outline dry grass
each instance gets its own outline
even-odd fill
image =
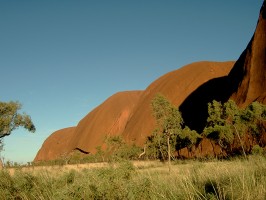
[[[13,167],[5,169],[12,175],[18,170],[22,172],[29,173],[37,174],[43,172],[48,172],[52,174],[58,174],[58,172],[68,172],[72,170],[79,172],[83,171],[84,169],[88,169],[86,170],[101,168],[110,166],[110,163],[105,162],[101,162],[100,163],[96,163],[76,164],[57,165],[47,166],[35,166],[17,167]],[[160,168],[165,165],[159,161],[132,161],[133,166],[137,169],[152,168]],[[113,162],[112,165],[114,164]]]
[[[266,200],[266,159],[263,157],[250,157],[249,160],[217,161],[210,162],[188,161],[172,165],[171,173],[169,174],[167,165],[157,161],[139,161],[132,163],[128,162],[116,163],[101,163],[59,166],[37,167],[29,167],[16,170],[1,174],[0,183],[0,199],[15,199],[14,195],[19,199],[217,199],[221,200],[234,199]],[[9,173],[13,174],[11,177]]]

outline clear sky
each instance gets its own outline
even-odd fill
[[[256,26],[259,12],[263,0],[162,0],[39,0],[0,0],[0,101],[18,100],[23,106],[23,111],[30,115],[37,128],[36,134],[28,133],[22,129],[18,129],[4,139],[5,149],[2,153],[6,160],[21,162],[32,161],[45,139],[55,130],[76,125],[85,115],[111,95],[117,92],[127,90],[143,90],[153,81],[167,72],[177,69],[192,62],[205,60],[216,61],[236,60],[245,48],[253,34]]]

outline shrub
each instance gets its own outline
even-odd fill
[[[258,145],[254,145],[251,152],[253,155],[262,155],[264,153],[264,149]]]
[[[265,199],[266,195],[266,161],[265,157],[259,156],[250,156],[250,159],[246,160],[235,159],[228,161],[217,161],[207,162],[191,161],[184,164],[177,164],[173,166],[171,175],[169,175],[167,166],[162,164],[159,166],[153,166],[148,169],[136,170],[130,162],[111,163],[108,167],[77,171],[56,171],[54,174],[47,171],[28,173],[19,170],[12,176],[6,171],[0,171],[0,199],[23,199],[27,200],[44,199],[66,199],[70,200],[79,199],[141,199],[145,200],[152,199],[220,199]]]

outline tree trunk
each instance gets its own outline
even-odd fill
[[[242,149],[245,159],[247,159],[246,153],[245,152],[243,144],[239,134],[237,128],[233,125],[234,128],[240,142]]]
[[[159,140],[159,148],[163,161],[164,163],[165,161],[165,159],[164,154],[161,147],[161,142]]]
[[[1,157],[0,159],[0,170],[4,169],[3,168],[3,163]]]
[[[144,154],[145,156],[146,150],[146,146],[144,144],[144,148],[143,151],[139,156],[140,159]]]
[[[170,140],[170,136],[171,135],[167,136],[167,140],[168,152],[168,160],[169,174],[171,170],[171,153]]]

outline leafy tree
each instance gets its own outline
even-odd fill
[[[30,116],[24,113],[22,114],[18,113],[18,112],[21,108],[22,107],[20,103],[11,101],[9,102],[0,102],[0,138],[2,138],[11,134],[12,131],[19,127],[23,127],[29,131],[31,132],[35,132],[35,127],[31,120]]]
[[[244,110],[243,111],[241,117],[244,124],[247,128],[248,132],[258,141],[260,138],[263,131],[263,124],[266,120],[266,105],[264,105],[258,102],[253,102]]]
[[[224,105],[214,100],[213,102],[208,104],[208,112],[209,116],[207,120],[207,125],[203,132],[204,132],[204,135],[218,143],[221,147],[223,149],[227,149],[229,145],[233,143],[234,137],[234,131],[232,128],[231,123],[235,124],[237,118],[239,118],[239,111],[233,103],[231,104],[226,104]],[[229,106],[226,109],[226,105],[231,105]]]
[[[3,144],[2,139],[6,136],[10,135],[12,131],[19,127],[23,127],[29,131],[31,132],[35,132],[35,127],[31,120],[30,116],[25,114],[26,113],[20,114],[18,112],[21,108],[22,107],[20,103],[11,101],[9,102],[0,102],[0,153],[3,148]],[[2,162],[1,160],[0,165],[1,166],[2,166]]]
[[[101,160],[101,162],[104,162],[104,151],[103,151],[101,146],[97,146],[96,149],[95,157],[98,158],[102,159]]]
[[[188,150],[189,153],[193,145],[195,145],[199,139],[203,137],[194,130],[191,130],[189,127],[185,126],[182,130],[178,136],[177,134],[176,145],[176,149],[179,150],[183,148],[187,148]]]
[[[154,139],[159,147],[160,153],[164,159],[165,146],[163,150],[164,137],[166,139],[167,153],[169,167],[169,171],[170,171],[171,159],[171,148],[175,147],[176,143],[176,135],[177,135],[181,134],[183,121],[181,114],[178,109],[174,106],[163,96],[159,94],[157,94],[154,98],[151,103],[154,117],[155,117],[157,127],[153,135],[155,136]]]
[[[0,102],[0,143],[2,143],[2,139],[6,136],[10,135],[15,129],[19,127],[23,127],[27,130],[31,132],[35,132],[35,127],[31,120],[30,116],[24,113],[22,114],[18,113],[18,112],[21,108],[22,107],[20,103],[11,101],[9,102]]]
[[[138,156],[141,151],[141,149],[135,145],[133,144],[134,145],[127,144],[121,136],[122,135],[119,135],[115,136],[108,136],[105,140],[106,146],[107,144],[106,154],[109,155],[111,160],[115,160],[116,161],[122,159],[127,159],[125,160],[132,159],[130,160],[138,158]]]
[[[148,136],[146,143],[146,154],[149,158],[154,159],[159,159],[164,161],[167,160],[168,156],[167,136],[166,134],[162,134],[162,131],[161,133],[157,127],[152,133],[150,136]],[[171,151],[172,152],[176,150],[175,148],[176,144],[176,135],[174,134],[172,135],[171,135],[169,140]]]
[[[118,136],[110,136],[106,137],[105,142],[107,146],[107,151],[108,153],[112,153],[114,154],[119,150],[121,149],[124,144],[125,146],[125,143],[120,135],[116,135]]]
[[[232,147],[233,143],[236,138],[239,140],[244,156],[246,155],[243,143],[243,138],[244,134],[248,133],[254,136],[259,137],[261,133],[259,123],[265,120],[266,106],[257,102],[251,103],[247,108],[243,109],[239,108],[233,100],[229,100],[229,101],[223,104],[214,100],[213,102],[208,104],[208,110],[209,116],[207,120],[207,125],[204,130],[204,135],[213,140],[220,145],[223,150],[230,150],[232,153]]]

